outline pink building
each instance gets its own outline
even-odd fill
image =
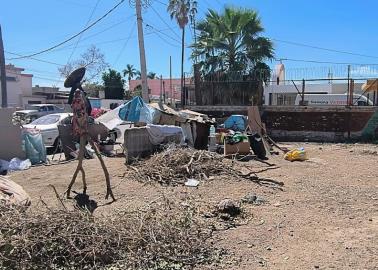
[[[172,80],[172,87],[171,89],[170,79],[148,79],[148,87],[150,90],[150,99],[153,100],[158,100],[160,97],[161,90],[162,88],[162,93],[164,96],[164,88],[165,90],[165,96],[167,101],[170,101],[171,97],[177,102],[177,101],[181,100],[181,90],[180,88],[181,80],[176,78]],[[132,92],[139,85],[141,85],[141,80],[132,80],[131,79],[129,88]],[[191,78],[187,78],[185,84],[189,84],[191,82]]]

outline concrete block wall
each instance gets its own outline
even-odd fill
[[[7,160],[17,157],[25,160],[26,156],[22,149],[22,145],[21,128],[20,126],[14,126],[11,121],[12,117],[12,113],[16,110],[11,108],[0,108],[0,159]]]

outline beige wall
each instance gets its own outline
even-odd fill
[[[22,149],[21,127],[17,126],[14,126],[11,121],[12,113],[16,110],[9,108],[0,109],[0,131],[1,129],[0,136],[0,159],[9,160],[15,157],[22,159],[26,158],[25,154]]]
[[[7,97],[8,107],[24,107],[22,96],[32,96],[32,75],[28,74],[22,74],[23,69],[15,67],[11,65],[6,65],[6,76],[13,79],[11,80],[7,79]],[[1,94],[0,96],[0,103],[1,101]],[[0,89],[1,91],[1,86]]]

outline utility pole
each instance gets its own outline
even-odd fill
[[[348,65],[347,76],[347,81],[348,79],[347,84],[348,82],[347,87],[348,87],[347,92],[347,102],[348,106],[350,103],[350,99],[349,101],[350,97],[350,77],[351,65]]]
[[[166,96],[165,85],[165,81],[164,80],[162,81],[163,85],[163,104],[167,103],[166,102]]]
[[[162,74],[160,77],[160,96],[159,101],[162,102],[163,98],[163,87]]]
[[[0,70],[1,90],[1,106],[2,108],[6,108],[8,104],[7,103],[7,89],[6,80],[5,61],[4,50],[2,37],[1,24],[0,26]]]
[[[173,95],[172,80],[172,59],[171,55],[169,59],[170,63],[169,61],[170,69],[170,85],[171,101],[171,107],[172,105],[174,109],[176,107],[173,104]]]
[[[144,40],[143,29],[143,21],[141,13],[142,6],[141,4],[141,0],[135,0],[136,12],[137,17],[138,37],[139,44],[140,60],[141,71],[142,91],[142,97],[145,102],[149,102],[149,97],[147,79],[146,59],[145,56]]]

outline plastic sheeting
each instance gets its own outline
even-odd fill
[[[176,136],[178,139],[179,137],[182,144],[184,141],[182,128],[177,126],[159,125],[147,125],[147,131],[149,135],[150,140],[153,145],[158,145],[166,141],[167,139],[168,138]]]
[[[156,114],[156,109],[153,108],[144,102],[142,98],[138,96],[134,98],[120,107],[118,115],[121,120],[133,122],[143,122],[149,124],[155,123],[154,122],[154,118]]]
[[[47,159],[46,154],[46,150],[45,146],[43,142],[42,136],[40,132],[34,132],[31,131],[27,132],[23,132],[23,137],[24,145],[26,156],[30,161],[33,164],[45,163]]]
[[[245,131],[246,127],[246,124],[247,120],[245,116],[241,115],[232,115],[224,122],[224,126],[226,129],[230,129],[236,131]]]

